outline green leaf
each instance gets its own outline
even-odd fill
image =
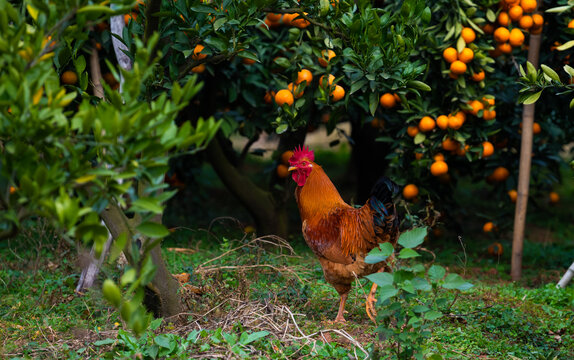
[[[551,68],[544,64],[542,64],[540,65],[544,73],[548,76],[553,80],[559,82],[560,82],[560,79],[558,74]]]
[[[426,313],[425,312],[424,318],[427,320],[431,320],[429,321],[435,320],[443,316],[444,315],[440,312],[436,310],[431,310]]]
[[[391,273],[383,272],[379,272],[372,274],[365,276],[365,278],[366,278],[379,286],[383,286],[392,285],[393,283],[393,276]]]
[[[161,318],[159,318],[152,320],[149,326],[149,327],[151,330],[155,330],[158,329],[161,324],[163,319]]]
[[[166,227],[160,224],[153,222],[144,222],[136,227],[136,230],[145,236],[152,238],[161,238],[169,235],[169,231]]]
[[[416,305],[412,307],[413,312],[418,313],[425,313],[431,310],[428,306],[424,305]]]
[[[107,338],[105,339],[99,340],[94,342],[93,345],[96,346],[101,346],[106,345],[113,344],[117,341],[115,339]]]
[[[574,46],[574,40],[571,40],[561,45],[556,48],[559,51],[563,51],[568,49]]]
[[[371,250],[365,258],[365,262],[368,264],[373,264],[384,261],[394,252],[393,244],[386,242],[388,243],[383,243]]]
[[[423,243],[424,239],[427,234],[427,227],[420,227],[418,228],[414,228],[410,230],[406,231],[401,234],[399,238],[398,243],[405,248],[413,248]]]
[[[281,134],[287,131],[288,129],[288,125],[286,124],[282,124],[280,125],[276,128],[276,132],[277,134]]]
[[[528,96],[523,102],[523,104],[527,105],[535,103],[539,98],[541,96],[542,90]]]
[[[426,139],[426,135],[424,133],[420,132],[416,134],[414,138],[414,144],[417,145],[423,143]]]
[[[375,116],[374,115],[379,103],[379,98],[377,93],[373,92],[371,92],[369,96],[369,110],[371,114],[371,115]]]
[[[570,103],[569,106],[571,109],[574,108],[574,98],[573,98]]]
[[[415,289],[413,284],[411,280],[405,280],[405,281],[399,284],[398,287],[409,293],[413,294],[415,293]]]
[[[136,280],[137,274],[137,272],[135,268],[130,268],[123,274],[120,280],[121,285],[124,286],[132,283]]]
[[[465,281],[460,275],[456,274],[448,274],[446,278],[442,287],[448,289],[455,289],[463,291],[469,289],[474,286],[473,285]]]
[[[496,15],[492,9],[488,9],[486,13],[486,17],[489,22],[495,22],[496,20]]]
[[[159,204],[157,200],[153,198],[144,197],[140,197],[132,203],[132,210],[140,212],[144,211],[148,211],[157,214],[162,214],[163,210],[163,206]]]
[[[253,333],[252,333],[247,336],[242,342],[241,340],[241,344],[246,345],[269,335],[269,332],[265,331],[261,331]]]
[[[168,349],[172,346],[170,346],[171,339],[168,335],[164,334],[159,334],[161,335],[157,335],[154,339],[154,343],[160,347]]]
[[[216,31],[227,22],[227,18],[223,17],[220,17],[215,21],[213,25],[214,25],[214,30]]]
[[[383,302],[388,299],[398,294],[399,290],[397,289],[392,285],[385,285],[387,286],[383,286],[379,287],[379,299],[378,301],[382,303]]]
[[[415,289],[415,290],[428,291],[432,290],[432,286],[429,284],[427,280],[419,277],[415,277],[417,278],[413,278],[412,282]]]
[[[570,67],[572,66],[566,65],[564,66],[564,70],[568,73],[570,77],[574,77],[574,68]]]
[[[544,12],[551,13],[558,13],[566,11],[568,11],[571,7],[572,9],[572,5],[564,5],[566,6],[561,6],[548,9]]]
[[[428,273],[428,275],[431,280],[436,281],[440,280],[445,276],[446,272],[445,268],[439,265],[433,265],[429,268]]]
[[[432,90],[430,86],[423,82],[416,80],[411,80],[406,83],[406,85],[409,87],[417,89],[423,91],[430,91]]]
[[[408,248],[403,248],[399,253],[398,258],[403,259],[411,258],[421,256],[419,253],[412,249]]]

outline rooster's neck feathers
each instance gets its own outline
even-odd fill
[[[341,197],[335,186],[319,165],[313,162],[313,168],[304,186],[297,188],[296,195],[297,200],[301,214],[302,219],[306,219],[324,213],[326,209],[331,209],[338,206],[348,206]]]

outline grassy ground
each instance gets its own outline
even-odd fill
[[[341,324],[331,323],[337,312],[338,299],[335,291],[324,281],[320,265],[296,231],[287,244],[277,239],[258,239],[242,231],[249,218],[242,219],[242,225],[226,218],[214,221],[209,231],[198,229],[209,224],[198,220],[193,230],[180,227],[163,245],[164,256],[173,274],[188,273],[192,275],[181,291],[187,312],[178,319],[157,320],[143,337],[136,339],[127,331],[116,313],[103,301],[98,289],[80,297],[74,293],[81,254],[41,222],[15,240],[0,242],[0,355],[9,358],[220,358],[365,358],[375,347],[383,356],[390,355],[391,345],[377,336],[377,326],[365,315],[364,302],[370,283],[364,279],[356,283],[347,302],[347,323]],[[481,227],[492,207],[487,201],[470,201],[482,197],[471,184],[460,184],[458,190],[465,203],[473,204],[451,220],[464,224],[464,233],[448,230],[431,235],[423,246],[434,253],[436,263],[462,275],[476,286],[465,292],[448,291],[444,295],[452,306],[443,309],[445,315],[431,325],[432,335],[424,345],[427,351],[441,353],[445,359],[547,359],[574,359],[574,284],[565,289],[556,289],[554,285],[574,258],[573,184],[568,182],[558,189],[562,202],[554,207],[541,200],[529,208],[528,229],[524,252],[524,279],[517,283],[510,282],[509,274],[511,224],[500,222],[498,233],[482,234]],[[114,264],[107,264],[100,278],[116,278],[121,274]],[[500,242],[504,250],[501,256],[490,255],[487,250],[493,242]],[[329,159],[327,154],[325,168],[340,161],[340,154]],[[428,253],[420,260],[427,266],[434,260]],[[565,172],[565,178],[572,178],[572,173]],[[206,211],[205,219],[215,215]]]

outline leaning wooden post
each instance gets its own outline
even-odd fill
[[[521,150],[520,155],[518,186],[518,193],[515,212],[511,265],[511,277],[514,282],[520,280],[522,273],[522,265],[523,245],[526,221],[530,176],[533,139],[533,127],[535,111],[535,104],[523,105]],[[531,34],[529,43],[528,60],[535,68],[538,66],[541,38],[541,34]]]

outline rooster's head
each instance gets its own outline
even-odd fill
[[[299,146],[301,147],[295,148],[293,156],[290,158],[289,163],[290,164],[289,171],[293,171],[292,178],[296,182],[298,186],[304,186],[306,181],[312,170],[313,166],[314,156],[314,152],[307,147],[303,147]]]

